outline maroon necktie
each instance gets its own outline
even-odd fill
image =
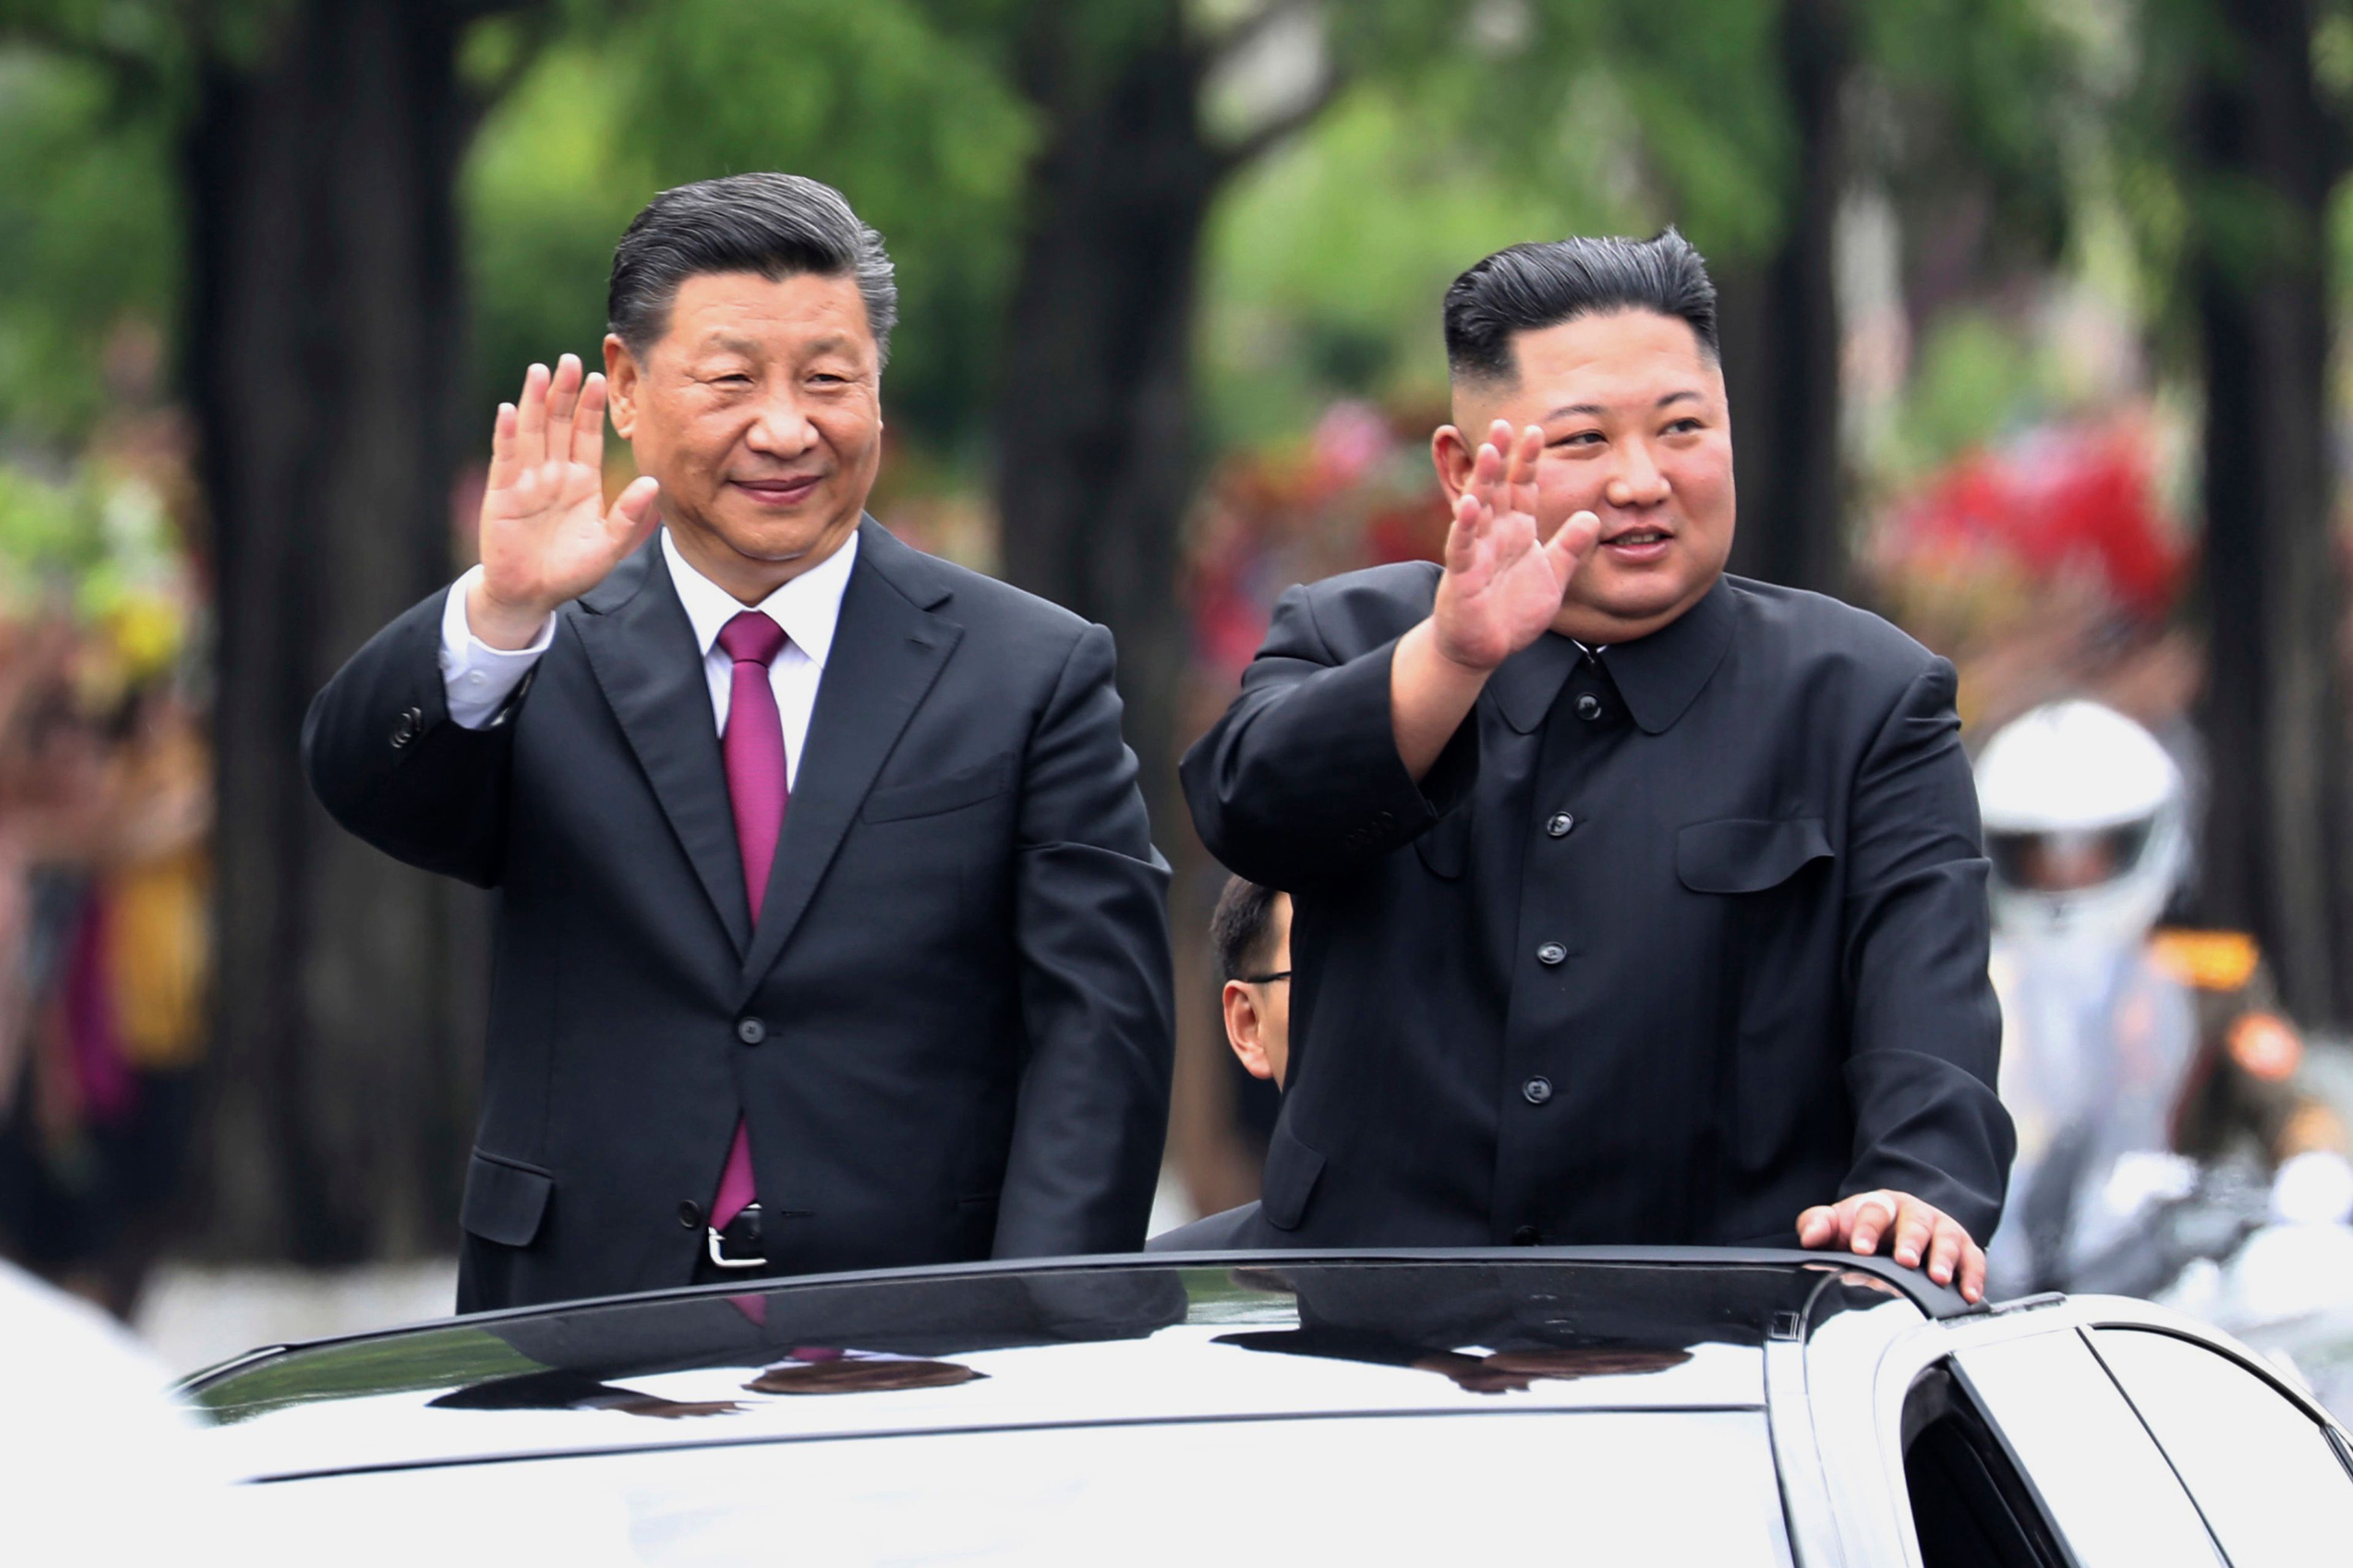
[[[788,641],[783,628],[765,613],[754,610],[737,614],[721,631],[716,641],[733,661],[729,713],[723,742],[724,766],[752,921],[756,927],[788,799],[786,767],[780,717],[769,676],[769,665]],[[755,1190],[746,1123],[740,1116],[712,1210],[711,1225],[723,1228],[754,1199]]]

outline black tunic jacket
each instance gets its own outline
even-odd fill
[[[1666,629],[1591,657],[1550,633],[1501,668],[1421,787],[1403,771],[1391,731],[1388,667],[1397,638],[1430,612],[1439,568],[1409,563],[1290,590],[1229,712],[1183,760],[1184,786],[1204,842],[1238,874],[1294,894],[1291,1079],[1266,1170],[1261,1227],[1298,1246],[1783,1242],[1802,1207],[1883,1185],[1923,1196],[1985,1238],[1999,1215],[2014,1136],[1994,1092],[2000,1024],[1988,977],[1986,876],[1970,772],[1958,740],[1953,668],[1878,618],[1824,597],[1727,577]]]
[[[1165,865],[1149,844],[1134,761],[1121,741],[1110,635],[1054,605],[912,550],[865,522],[756,929],[752,924],[701,651],[654,542],[560,616],[554,639],[504,721],[479,731],[448,722],[438,664],[442,595],[417,605],[364,647],[316,700],[304,739],[313,787],[336,819],[388,854],[498,890],[485,1100],[462,1206],[461,1310],[688,1284],[706,1244],[701,1225],[739,1114],[747,1119],[769,1260],[779,1274],[1138,1247],[1160,1165],[1172,1050]]]

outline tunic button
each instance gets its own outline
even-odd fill
[[[1564,945],[1556,942],[1544,943],[1536,951],[1535,955],[1539,962],[1547,966],[1554,966],[1562,963],[1567,955],[1567,951]]]
[[[703,1211],[701,1205],[692,1200],[681,1200],[677,1208],[678,1223],[684,1228],[691,1230],[702,1226],[703,1223]]]
[[[1523,1087],[1523,1096],[1530,1105],[1542,1105],[1551,1098],[1554,1089],[1547,1078],[1536,1076],[1526,1080]]]
[[[1514,1230],[1512,1237],[1513,1244],[1522,1246],[1533,1246],[1538,1244],[1541,1238],[1539,1230],[1534,1225],[1523,1225]]]
[[[738,1021],[735,1029],[738,1039],[747,1046],[757,1046],[765,1038],[766,1031],[764,1022],[756,1017],[746,1017]]]
[[[1580,718],[1589,721],[1599,719],[1602,711],[1602,704],[1597,696],[1589,692],[1578,695],[1576,704],[1576,710]]]
[[[1575,825],[1575,819],[1572,814],[1562,812],[1554,815],[1546,822],[1546,830],[1550,837],[1556,838],[1564,837],[1569,833]]]

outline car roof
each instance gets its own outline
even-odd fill
[[[1514,1247],[1144,1255],[991,1263],[776,1279],[501,1311],[258,1352],[189,1379],[182,1393],[216,1427],[209,1438],[232,1474],[263,1480],[659,1447],[818,1441],[922,1433],[1377,1415],[1562,1412],[1621,1414],[1762,1409],[1764,1343],[1804,1337],[1841,1312],[1908,1300],[1902,1323],[1967,1310],[1957,1297],[1884,1261],[1773,1250]]]

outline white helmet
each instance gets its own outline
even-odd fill
[[[2106,947],[2136,942],[2156,924],[2185,866],[2187,852],[2183,779],[2178,766],[2147,729],[2101,704],[2077,699],[2038,707],[2005,726],[1987,742],[1974,771],[1992,875],[1992,914],[2005,934],[2027,941]]]

